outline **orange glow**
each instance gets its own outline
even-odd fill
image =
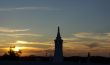
[[[16,47],[18,46],[11,48],[13,51],[17,52],[21,50],[26,49],[26,47]]]
[[[12,50],[17,51],[18,51],[22,49],[21,47],[16,47]]]

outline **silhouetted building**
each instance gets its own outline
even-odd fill
[[[58,27],[58,31],[56,39],[54,40],[55,42],[55,49],[54,53],[53,62],[62,62],[63,60],[63,40],[61,38],[59,25]]]

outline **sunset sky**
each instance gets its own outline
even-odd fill
[[[13,45],[14,45],[21,48],[23,53],[22,55],[24,56],[27,55],[40,55],[45,56],[46,52],[46,50],[48,50],[47,52],[51,54],[48,55],[52,55],[54,47],[54,39],[56,38],[57,30],[57,26],[60,26],[62,38],[64,41],[64,45],[63,43],[64,49],[64,56],[69,56],[78,55],[83,56],[87,55],[88,51],[91,52],[92,55],[110,56],[110,0],[0,0],[0,51],[0,55],[3,55],[3,53],[7,52],[7,48],[8,48]]]

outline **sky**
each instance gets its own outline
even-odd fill
[[[86,56],[89,51],[93,55],[110,56],[110,28],[110,17],[110,0],[0,0],[0,50],[1,48],[0,55],[1,55],[8,51],[5,49],[8,48],[12,45],[14,45],[18,47],[21,47],[23,54],[21,55],[32,55],[32,54],[36,55],[40,55],[45,56],[46,52],[48,52],[50,56],[51,55],[53,54],[54,44],[54,39],[56,38],[57,32],[57,27],[60,26],[62,38],[64,41],[63,46],[64,56],[71,56],[75,55]]]

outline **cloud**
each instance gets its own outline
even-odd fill
[[[14,34],[4,33],[0,33],[0,36],[6,36],[13,37],[17,37],[30,36],[35,36],[40,37],[44,35],[38,34],[34,34],[24,33],[18,34],[12,33]]]
[[[29,31],[31,29],[14,29],[2,27],[0,27],[0,32],[10,33],[19,32]]]
[[[15,45],[14,46],[27,47],[40,48],[46,49],[51,48],[53,48],[54,44],[53,46],[52,42],[48,41],[49,42],[34,42],[32,41],[33,42],[29,41],[24,40],[26,41],[22,40],[16,40],[18,41],[10,42],[11,43],[6,43],[6,45],[11,45],[9,46],[13,45],[11,46]],[[4,45],[1,45],[0,43],[0,45],[4,47]]]
[[[98,43],[93,43],[89,44],[84,44],[91,48],[99,47],[102,46]]]
[[[105,39],[106,39],[110,38],[109,35],[109,33],[98,33],[86,32],[83,32],[79,33],[73,34],[75,37],[82,38],[96,39],[98,40]]]
[[[17,44],[34,44],[47,45],[53,45],[49,43],[52,43],[50,42],[31,42],[19,40],[18,40],[14,43]]]
[[[67,40],[72,41],[78,40],[78,38],[74,38],[70,37],[72,38],[63,38],[63,40]]]
[[[90,48],[94,48],[98,47],[99,48],[103,48],[110,47],[110,33],[100,33],[86,32],[81,32],[79,33],[73,34],[73,37],[69,38],[64,38],[64,42],[65,40],[66,44],[69,44],[71,46],[75,44],[80,45],[84,45],[89,47]]]
[[[28,33],[23,33],[28,31],[31,29],[15,29],[3,27],[0,27],[0,36],[6,36],[13,37],[17,37],[30,36],[39,36],[37,37],[44,36],[42,34],[38,34]],[[20,33],[18,33],[19,31]],[[22,33],[21,33],[21,32],[22,32]]]
[[[59,10],[54,8],[48,7],[18,7],[14,8],[0,8],[0,11],[14,11],[27,10],[32,10],[45,11],[57,10]]]

